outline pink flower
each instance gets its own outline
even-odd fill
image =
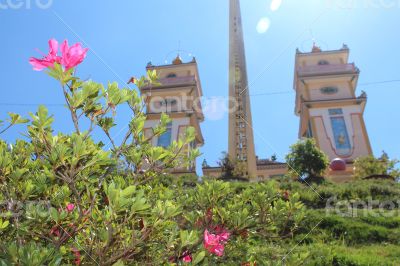
[[[86,56],[88,49],[89,48],[82,48],[81,44],[77,43],[69,47],[68,42],[66,39],[61,45],[60,49],[61,49],[62,56],[61,63],[65,68],[65,70],[69,70],[69,69],[73,68],[83,62],[83,61]]]
[[[187,256],[183,257],[182,261],[186,263],[188,263],[192,262],[192,258],[191,255],[185,255]]]
[[[210,232],[206,229],[204,233],[204,246],[209,252],[214,254],[218,256],[223,256],[225,243],[229,240],[230,234],[229,232],[225,231],[219,234],[215,234],[209,233]]]
[[[54,235],[55,236],[60,237],[61,234],[58,226],[53,226],[50,232],[50,235]]]
[[[72,251],[75,258],[74,257],[74,261],[75,265],[80,265],[81,263],[81,255],[79,250],[75,248],[72,248]]]
[[[72,212],[74,210],[75,206],[74,204],[70,203],[69,203],[66,208],[68,212]]]
[[[58,48],[58,43],[55,39],[51,39],[50,41],[49,39],[49,53],[41,59],[36,58],[32,57],[29,60],[30,64],[34,67],[33,69],[37,71],[40,71],[46,68],[51,67],[56,63],[60,63],[61,61],[61,57],[57,56]]]
[[[67,39],[62,43],[60,47],[62,56],[58,56],[58,42],[54,39],[49,40],[49,45],[50,49],[48,54],[41,59],[36,58],[32,57],[29,60],[30,64],[35,68],[32,69],[39,71],[44,69],[53,67],[55,63],[61,64],[64,68],[64,70],[68,70],[75,67],[81,63],[82,63],[87,54],[88,48],[82,48],[81,44],[77,43],[69,47]]]
[[[224,241],[225,242],[229,240],[230,234],[231,233],[226,232],[222,232],[224,233],[219,234],[220,240]]]

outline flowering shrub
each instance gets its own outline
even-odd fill
[[[10,144],[0,140],[0,265],[167,265],[200,264],[211,265],[219,263],[251,265],[268,261],[278,263],[283,260],[295,263],[302,259],[298,254],[279,247],[279,243],[292,236],[303,216],[303,207],[297,194],[290,195],[278,189],[275,183],[238,185],[220,182],[208,182],[197,184],[169,176],[169,170],[178,165],[189,165],[199,154],[198,149],[189,149],[189,144],[194,138],[194,129],[188,129],[184,137],[167,148],[150,146],[151,138],[163,134],[170,119],[164,114],[150,138],[144,135],[143,129],[146,118],[143,108],[143,101],[134,90],[119,87],[115,82],[106,86],[92,81],[83,81],[74,75],[75,69],[83,60],[87,51],[77,44],[70,47],[64,42],[59,56],[57,41],[50,40],[50,53],[42,59],[31,58],[30,62],[36,70],[44,70],[59,82],[75,130],[72,134],[54,133],[52,126],[54,119],[43,105],[27,120],[12,114],[8,126],[27,122],[26,139]],[[132,110],[132,118],[124,138],[118,144],[110,132],[115,126],[114,118],[118,106],[125,104]],[[108,152],[103,143],[93,141],[92,136],[94,128],[100,128],[111,143],[112,149]],[[157,82],[156,72],[149,72],[146,77],[133,80],[137,87]],[[82,128],[86,123],[89,128]]]

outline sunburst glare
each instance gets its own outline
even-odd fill
[[[280,7],[282,3],[282,0],[272,0],[270,7],[271,10],[273,11],[277,11]]]
[[[269,18],[265,17],[264,17],[260,19],[258,23],[256,28],[258,33],[261,34],[262,34],[268,31],[269,28],[271,23]]]

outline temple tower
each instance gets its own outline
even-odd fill
[[[204,121],[204,117],[200,100],[202,96],[202,90],[197,63],[194,57],[190,62],[184,63],[178,55],[171,64],[156,66],[150,63],[147,66],[146,70],[156,70],[159,77],[160,84],[141,88],[141,93],[144,97],[146,106],[146,113],[147,119],[145,123],[144,130],[146,135],[151,136],[153,130],[159,123],[162,113],[168,114],[172,121],[167,127],[167,131],[163,135],[152,138],[152,145],[167,147],[173,142],[182,137],[187,127],[194,127],[196,131],[196,136],[195,140],[188,149],[202,146],[204,143],[200,123]],[[188,168],[184,168],[174,169],[173,174],[196,173],[196,167],[195,163]]]
[[[230,29],[229,36],[229,93],[230,99],[229,104],[230,108],[229,119],[229,142],[228,153],[230,158],[246,162],[248,175],[251,177],[256,177],[257,171],[254,143],[251,110],[248,83],[243,33],[242,21],[239,0],[230,0],[230,8],[229,25]]]
[[[359,75],[359,70],[354,63],[349,63],[349,49],[345,44],[340,50],[323,51],[314,44],[311,52],[303,53],[296,51],[295,68],[294,89],[296,92],[296,103],[295,112],[300,118],[299,137],[313,137],[316,141],[319,148],[325,152],[332,161],[335,158],[341,158],[347,162],[348,168],[352,168],[351,163],[358,157],[371,155],[372,151],[365,125],[363,115],[367,100],[366,93],[362,92],[360,96],[356,97],[356,92]]]

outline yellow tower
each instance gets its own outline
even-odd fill
[[[146,105],[146,111],[147,119],[145,123],[145,135],[151,135],[152,129],[158,125],[162,113],[168,114],[172,121],[167,127],[167,131],[162,135],[152,139],[153,146],[161,146],[166,147],[170,145],[172,141],[177,140],[183,135],[187,127],[194,127],[196,131],[196,140],[190,145],[193,147],[201,147],[204,143],[200,123],[204,121],[204,117],[200,100],[202,96],[202,90],[197,63],[194,57],[191,62],[183,63],[178,55],[171,64],[158,66],[155,66],[149,63],[146,70],[156,70],[159,77],[159,81],[160,85],[141,88],[141,93],[144,97]],[[174,169],[175,174],[196,173],[196,164],[188,169]]]
[[[357,157],[372,155],[372,151],[365,125],[363,115],[367,100],[365,92],[362,92],[360,96],[356,97],[356,92],[359,75],[359,70],[354,63],[349,63],[349,49],[345,44],[340,50],[327,51],[323,51],[314,44],[311,52],[306,53],[296,52],[295,67],[294,88],[296,92],[296,103],[295,112],[300,118],[299,137],[314,137],[320,149],[324,151],[330,159],[340,158],[346,161],[349,167]]]
[[[247,74],[245,53],[240,5],[239,0],[230,0],[230,16],[229,63],[229,89],[230,103],[229,126],[229,138],[228,153],[230,158],[245,162],[247,167],[248,176],[253,177],[257,177],[257,172],[256,159],[253,136],[253,132],[251,110]]]

